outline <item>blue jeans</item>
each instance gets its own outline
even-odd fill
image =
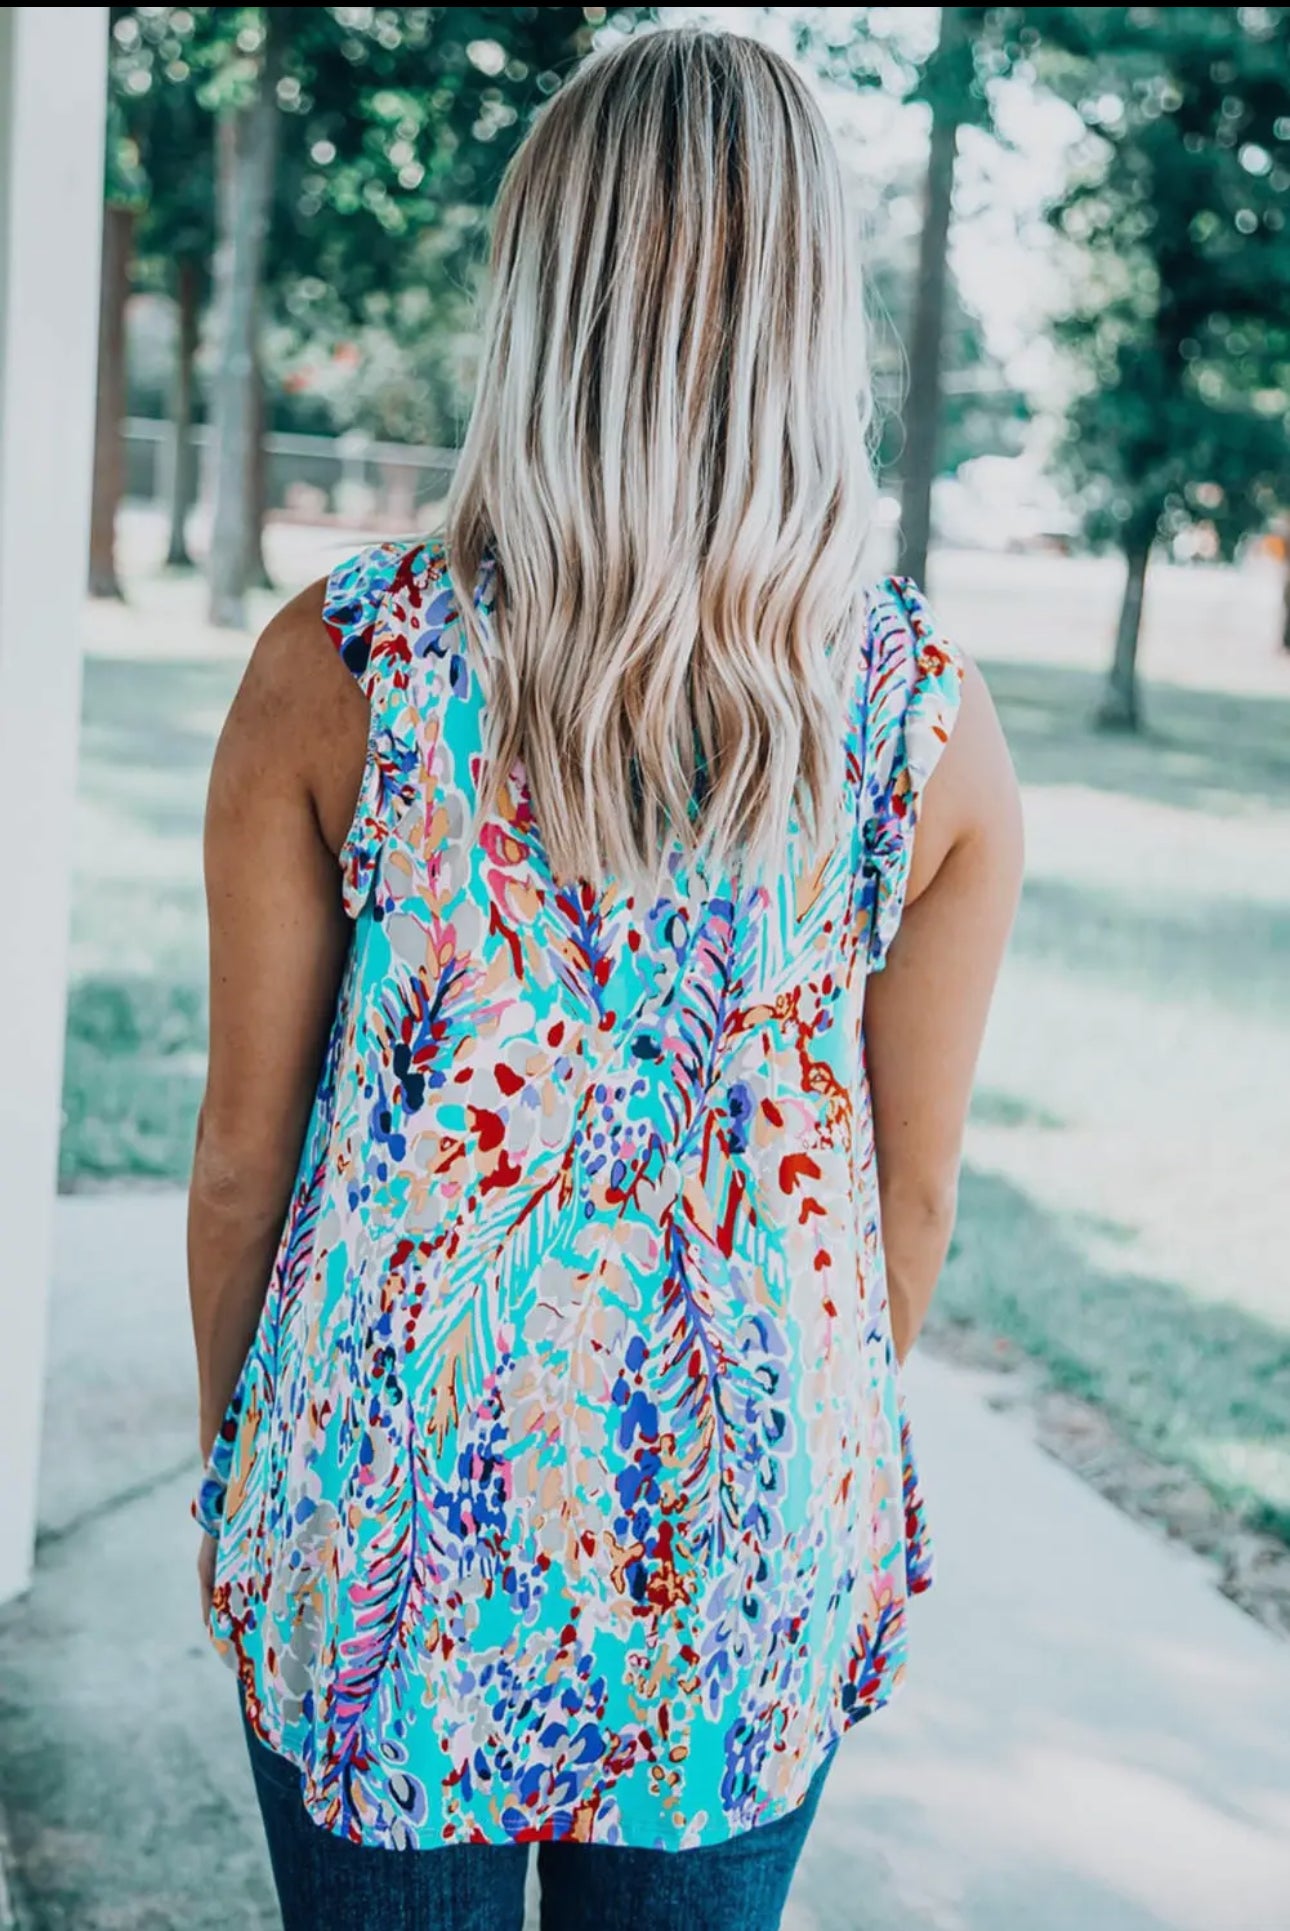
[[[247,1740],[285,1931],[522,1931],[528,1852],[526,1845],[460,1845],[406,1852],[357,1845],[316,1825],[303,1805],[297,1767],[264,1746],[247,1725]],[[819,1769],[800,1808],[730,1840],[682,1852],[545,1842],[538,1847],[542,1931],[776,1931],[832,1758]]]

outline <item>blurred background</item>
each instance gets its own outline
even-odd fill
[[[589,50],[618,36],[697,18],[766,38],[807,72],[836,134],[863,248],[880,498],[869,566],[923,579],[945,628],[983,663],[1026,790],[1028,884],[972,1111],[960,1225],[927,1342],[936,1411],[982,1410],[995,1527],[1039,1449],[1081,1478],[1033,1473],[1037,1515],[1005,1532],[1018,1576],[1044,1569],[1046,1532],[1069,1551],[1083,1694],[1107,1692],[1121,1582],[1142,1561],[1140,1611],[1161,1637],[1134,1680],[1172,1658],[1141,1775],[1182,1760],[1200,1708],[1215,1710],[1211,1761],[1230,1751],[1259,1785],[1213,1820],[1203,1778],[1171,1809],[1160,1792],[1053,1784],[1052,1812],[1066,1817],[1014,1917],[972,1863],[981,1817],[948,1850],[931,1817],[913,1892],[907,1866],[883,1879],[904,1923],[1278,1930],[1290,1920],[1290,1766],[1258,1728],[1290,1686],[1290,651],[1290,8],[26,8],[107,40],[88,571],[59,1168],[59,1207],[34,1591],[0,1615],[0,1795],[9,1816],[12,1910],[45,1927],[268,1924],[266,1879],[226,1741],[193,1744],[220,1698],[189,1602],[181,1519],[192,1431],[178,1232],[206,1042],[200,824],[212,745],[255,633],[279,602],[369,539],[434,525],[470,408],[491,197],[533,113]],[[834,1819],[796,1905],[799,1927],[876,1925],[839,1877],[859,1841]],[[1222,1903],[1139,1845],[1146,1815],[1232,1876]],[[1169,1607],[1194,1586],[1216,1605],[1197,1612],[1193,1647],[1169,1652]],[[1090,1821],[1127,1837],[1109,1875],[1081,1862]],[[1024,1810],[1024,1750],[1007,1803],[1042,1848],[1051,1819]],[[141,1711],[173,1700],[171,1730],[140,1758]],[[949,1625],[931,1644],[953,1682],[975,1681]],[[1032,1604],[1038,1656],[1064,1611],[1048,1596]],[[1067,1694],[1059,1644],[1032,1705]],[[934,1727],[891,1747],[945,1758]],[[977,1685],[981,1734],[1006,1672]],[[1091,1489],[1121,1512],[1081,1514]],[[958,1509],[946,1440],[947,1518]],[[1052,1720],[1068,1741],[1079,1702]]]

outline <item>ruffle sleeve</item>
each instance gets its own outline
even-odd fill
[[[333,571],[327,581],[322,614],[338,653],[369,701],[369,731],[366,759],[352,823],[339,857],[346,913],[357,919],[368,899],[386,838],[399,813],[416,799],[420,755],[417,716],[411,692],[412,653],[409,626],[396,607],[407,596],[421,598],[415,577],[422,546],[386,542],[363,551]]]
[[[863,761],[864,775],[862,834],[865,899],[869,907],[868,970],[882,970],[903,914],[916,828],[924,789],[947,743],[958,712],[963,670],[962,656],[940,635],[922,594],[909,579],[893,577],[881,582],[870,595],[867,620]]]

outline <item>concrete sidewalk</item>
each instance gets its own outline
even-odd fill
[[[840,1753],[793,1896],[789,1931],[1285,1931],[1290,1925],[1290,1650],[1220,1598],[1201,1564],[1121,1516],[1033,1445],[1021,1417],[992,1413],[972,1377],[927,1359],[911,1369],[910,1390],[939,1549],[940,1581],[916,1606],[910,1683],[894,1707],[852,1734]],[[182,1207],[173,1195],[78,1198],[62,1204],[49,1385],[42,1549],[32,1595],[0,1614],[0,1790],[30,1924],[42,1931],[265,1931],[276,1922],[230,1687],[198,1627],[186,1504],[192,1476],[189,1354],[182,1277]]]

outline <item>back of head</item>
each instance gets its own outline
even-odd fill
[[[558,878],[653,880],[673,840],[713,861],[777,862],[794,817],[817,843],[832,835],[840,777],[839,695],[852,670],[862,602],[859,565],[871,490],[865,447],[863,338],[836,157],[818,110],[790,65],[753,40],[687,29],[646,33],[592,59],[549,103],[511,165],[497,208],[491,304],[479,391],[449,508],[448,549],[455,580],[472,584],[486,552],[497,561],[498,591],[488,669],[490,766],[494,784],[523,762],[543,843]]]

